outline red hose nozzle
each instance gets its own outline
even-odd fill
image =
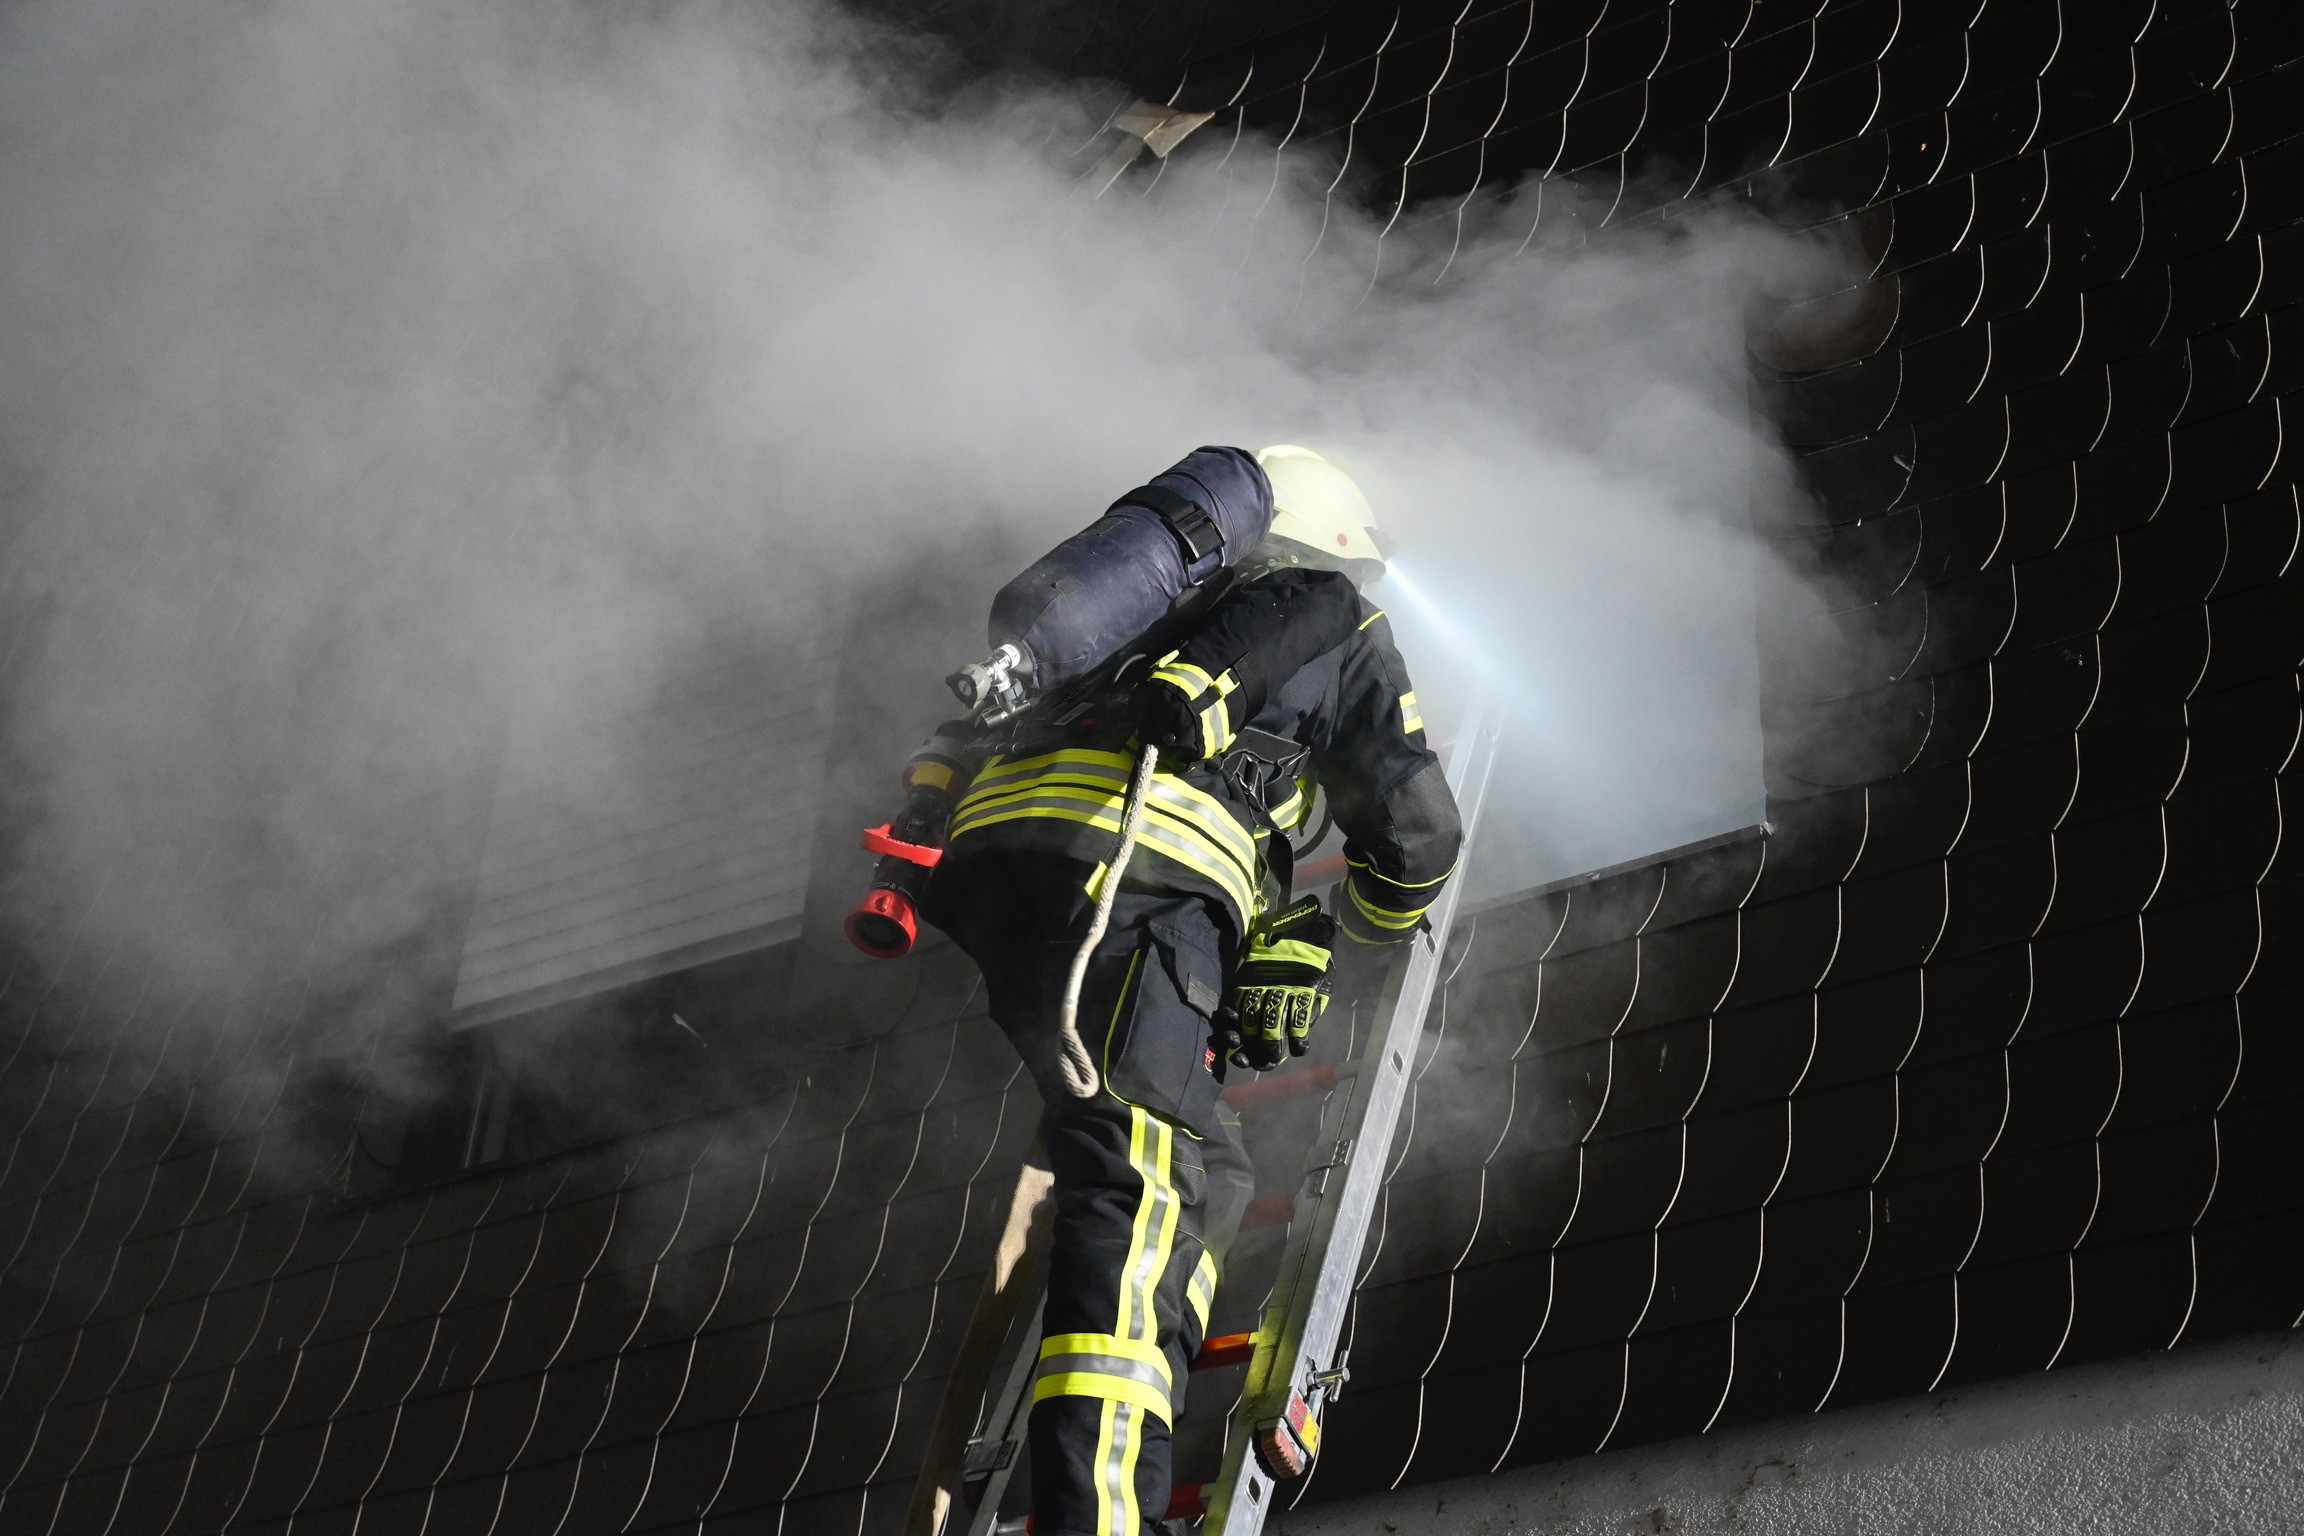
[[[861,951],[876,958],[893,959],[907,954],[917,938],[918,922],[913,903],[901,893],[884,888],[874,888],[845,919],[844,930],[851,943]]]

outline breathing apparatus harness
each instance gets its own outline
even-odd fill
[[[846,933],[859,950],[879,958],[896,958],[909,951],[917,936],[919,904],[943,852],[944,830],[974,764],[997,752],[1016,756],[1029,737],[1061,738],[1104,715],[1125,697],[1120,681],[1142,671],[1150,653],[1139,649],[1105,663],[1050,697],[1036,697],[1040,674],[1029,646],[1020,640],[1007,640],[981,662],[960,667],[946,683],[970,715],[941,729],[908,765],[904,779],[908,800],[903,814],[861,836],[864,849],[881,855],[870,890],[846,921]],[[1059,1019],[1060,1068],[1067,1087],[1078,1098],[1092,1097],[1101,1086],[1097,1068],[1077,1029],[1077,1012],[1087,964],[1104,934],[1135,847],[1160,752],[1146,743],[1135,764],[1115,851],[1105,870],[1088,931],[1072,960]],[[1187,581],[1154,631],[1171,634],[1202,613],[1231,585],[1222,526],[1198,501],[1166,487],[1147,484],[1122,495],[1106,514],[1133,506],[1153,513],[1174,538]],[[1018,723],[1030,711],[1037,719]]]

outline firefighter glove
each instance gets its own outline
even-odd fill
[[[1305,1054],[1311,1029],[1329,1001],[1330,948],[1336,931],[1335,921],[1320,911],[1317,897],[1308,897],[1252,928],[1246,955],[1236,973],[1226,1009],[1227,1043],[1233,1064],[1264,1071],[1278,1066],[1285,1056]]]

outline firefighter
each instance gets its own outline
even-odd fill
[[[1384,569],[1367,500],[1345,474],[1310,450],[1282,445],[1256,455],[1274,495],[1270,530],[1184,640],[1104,705],[1061,725],[1012,730],[978,765],[951,818],[922,912],[980,964],[993,1016],[1018,1048],[1044,1096],[1057,1210],[1029,1440],[1033,1507],[1040,1536],[1131,1536],[1163,1518],[1171,1491],[1170,1436],[1227,1248],[1254,1186],[1235,1119],[1220,1098],[1225,1065],[1267,1070],[1302,1052],[1328,998],[1337,942],[1374,951],[1410,938],[1454,865],[1460,838],[1457,813],[1385,619],[1357,590]],[[1101,1074],[1093,1098],[1074,1097],[1057,1067],[1058,1003],[1109,866],[1138,748],[1147,742],[1160,750],[1135,849],[1082,985],[1078,1030]],[[1289,904],[1290,835],[1304,824],[1317,787],[1344,835],[1348,872],[1333,917],[1311,900]]]

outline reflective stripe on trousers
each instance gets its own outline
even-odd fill
[[[1078,1278],[1093,1287],[1097,1270],[1105,1283],[1110,1331],[1052,1333],[1043,1340],[1034,1397],[1036,1420],[1045,1404],[1064,1417],[1078,1417],[1063,1400],[1091,1399],[1098,1403],[1096,1440],[1091,1470],[1094,1486],[1094,1536],[1136,1536],[1142,1521],[1138,1491],[1138,1464],[1150,1418],[1157,1418],[1163,1436],[1172,1419],[1172,1369],[1161,1339],[1159,1294],[1174,1254],[1181,1203],[1171,1175],[1175,1127],[1149,1110],[1127,1105],[1127,1165],[1136,1182],[1127,1245],[1116,1267],[1092,1265]],[[1063,1298],[1095,1307],[1094,1295]]]

